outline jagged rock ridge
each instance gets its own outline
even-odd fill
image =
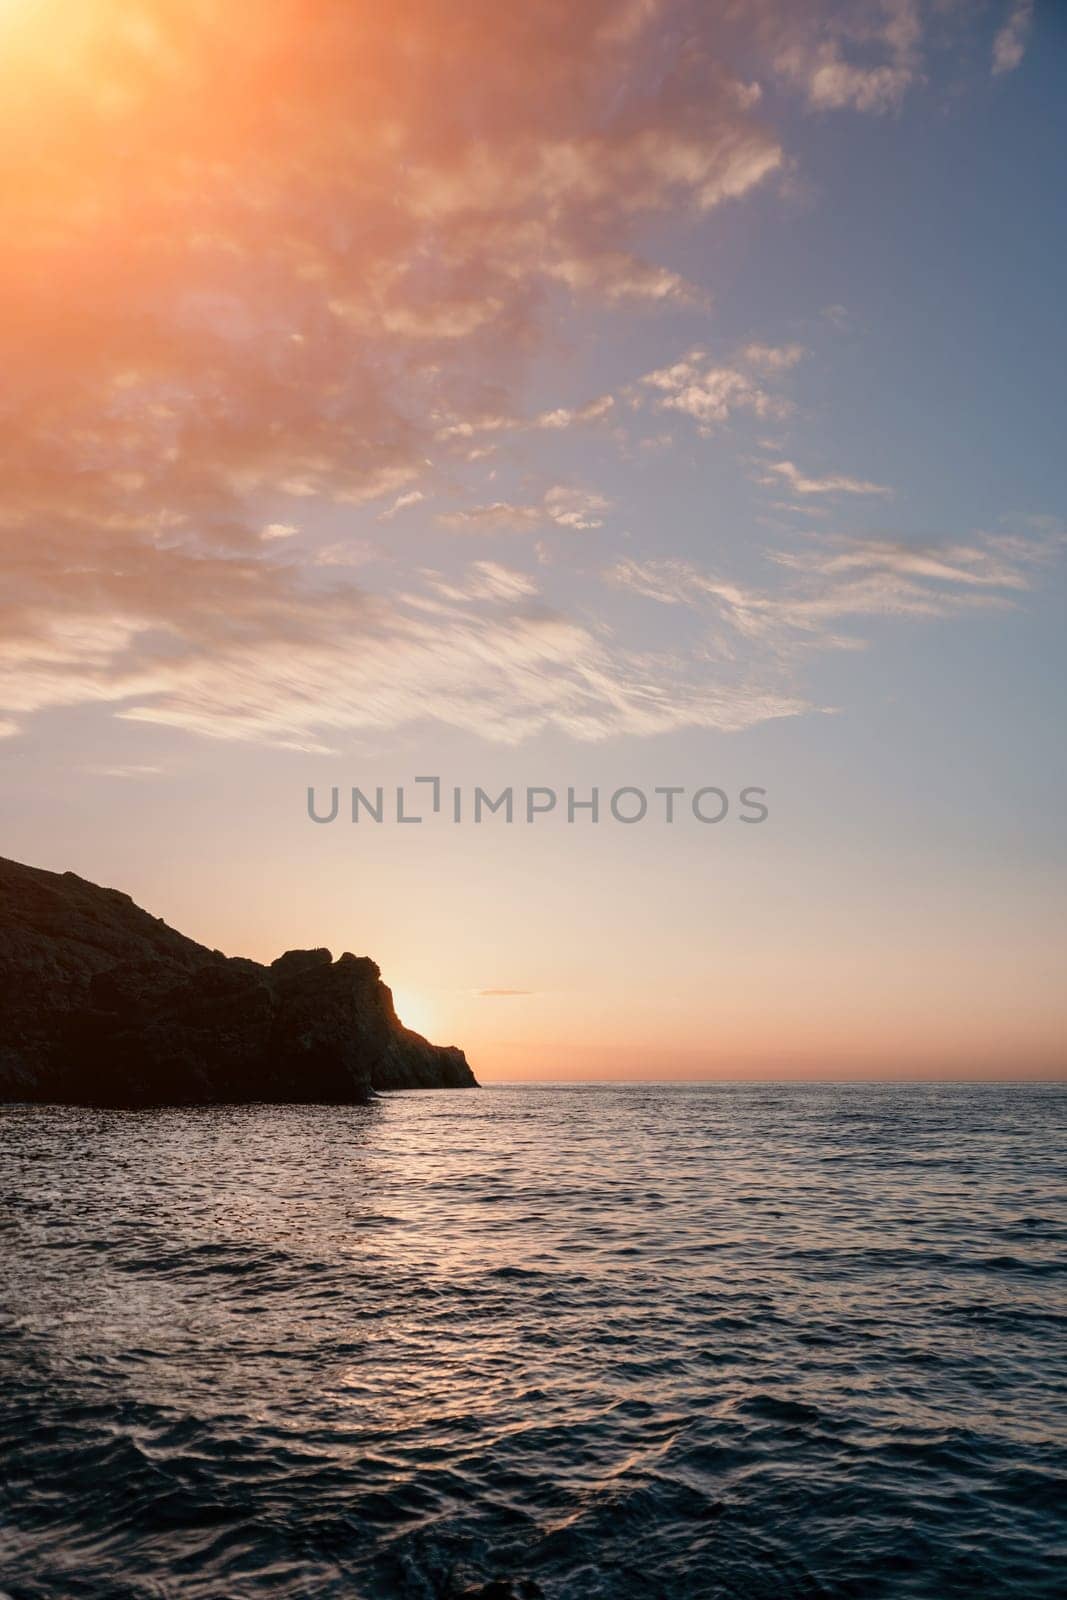
[[[374,961],[345,953],[334,963],[328,950],[290,951],[268,966],[202,947],[135,905],[128,895],[90,883],[72,873],[54,874],[0,858],[0,1099],[124,1105],[242,1101],[358,1103],[376,1089],[475,1086],[475,1079],[461,1049],[434,1046],[400,1024]]]

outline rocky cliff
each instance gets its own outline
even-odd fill
[[[328,950],[290,951],[268,966],[203,948],[141,909],[126,894],[97,886],[70,873],[56,874],[0,859],[0,1099],[131,1105],[235,1101],[358,1102],[377,1089],[474,1086],[475,1080],[461,1049],[434,1046],[400,1024],[375,962],[345,953],[334,963]]]

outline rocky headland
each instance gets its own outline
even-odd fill
[[[461,1049],[435,1046],[400,1023],[375,961],[345,953],[335,962],[327,949],[289,951],[268,966],[203,947],[140,908],[124,893],[95,885],[71,873],[56,874],[0,858],[0,1100],[134,1106],[227,1102],[359,1103],[377,1090],[477,1086]]]

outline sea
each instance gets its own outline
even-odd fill
[[[1064,1268],[1064,1085],[544,1084],[398,1094],[364,1107],[256,1106],[138,1111],[18,1106],[0,1107],[0,1594],[11,1600],[686,1600],[1050,1599],[1067,1593],[1067,1310]]]

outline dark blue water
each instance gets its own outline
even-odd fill
[[[469,1594],[557,1597],[760,1597],[1041,1597],[1064,1593],[1065,1331],[1061,1087],[525,1087],[398,1096],[365,1108],[253,1108],[127,1113],[25,1107],[1,1113],[0,1590],[14,1600],[448,1597]]]

